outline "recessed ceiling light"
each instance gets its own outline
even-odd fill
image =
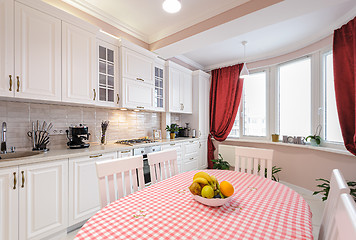
[[[124,111],[128,110],[126,108],[121,108],[120,110]]]
[[[165,0],[162,5],[163,9],[167,12],[170,13],[175,13],[179,11],[180,11],[181,7],[181,3],[180,0]]]

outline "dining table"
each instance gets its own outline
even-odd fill
[[[194,200],[189,188],[193,181],[193,177],[198,171],[192,171],[181,173],[152,185],[141,190],[121,198],[104,207],[86,222],[76,235],[75,240],[86,239],[270,239],[313,239],[310,207],[299,194],[290,188],[278,182],[258,176],[245,173],[227,170],[203,170],[210,175],[214,175],[219,182],[224,181],[230,182],[234,188],[234,193],[225,205],[218,207],[204,205]]]

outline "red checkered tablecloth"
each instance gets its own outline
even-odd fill
[[[312,233],[311,212],[309,206],[301,196],[291,189],[279,183],[256,176],[232,171],[212,170],[205,170],[210,174],[216,176],[219,182],[225,180],[230,182],[235,187],[235,192],[230,202],[220,207],[209,207],[194,201],[188,188],[196,171],[183,173],[148,187],[135,193],[120,199],[105,207],[90,219],[77,234],[75,240],[84,239],[313,239]]]

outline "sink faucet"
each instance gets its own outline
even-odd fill
[[[7,127],[6,122],[3,122],[2,124],[1,139],[1,153],[5,154],[6,153],[7,153],[6,141],[6,137]]]

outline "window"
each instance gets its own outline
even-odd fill
[[[280,135],[297,136],[307,136],[311,134],[311,59],[308,57],[284,64],[280,65],[278,70],[279,74],[279,129]]]
[[[243,103],[243,135],[248,136],[266,136],[266,72],[260,72],[258,73],[251,74],[244,80]]]
[[[328,52],[323,55],[324,71],[324,75],[323,73],[324,78],[325,94],[325,124],[324,122],[325,128],[325,140],[333,142],[343,142],[338,116],[336,104],[334,84],[333,69],[333,57],[332,52]]]
[[[251,73],[248,77],[244,79],[244,84],[242,98],[241,97],[240,107],[235,120],[234,125],[230,133],[229,137],[240,137],[241,135],[248,136],[252,136],[257,137],[266,136],[266,114],[267,110],[266,85],[266,72],[259,72],[255,73]],[[242,128],[242,134],[240,128],[240,121],[243,123]]]

